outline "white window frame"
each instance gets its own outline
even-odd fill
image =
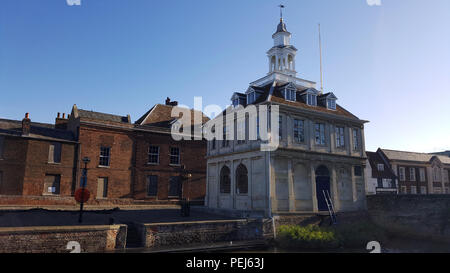
[[[377,170],[380,171],[384,171],[384,164],[377,164]]]
[[[292,89],[285,88],[283,91],[283,93],[285,100],[292,101],[296,101],[296,90]]]
[[[149,145],[148,150],[148,164],[152,164],[156,165],[160,163],[159,157],[160,153],[160,147],[155,145]],[[157,162],[150,162],[150,158],[151,156],[155,156],[156,154]],[[151,152],[151,148],[155,148],[156,147],[157,149],[157,153],[153,153]]]
[[[360,139],[359,134],[360,136],[359,129],[355,128],[352,128],[353,147],[353,150],[356,151],[360,149]]]
[[[111,163],[111,147],[105,146],[101,146],[100,149],[99,162],[99,166],[105,167],[109,167]],[[107,163],[108,163],[107,165],[103,165],[101,164],[102,162],[102,158],[107,158]],[[108,155],[103,155],[102,153],[102,149],[108,149]]]
[[[407,187],[405,186],[401,186],[400,190],[401,188],[401,192],[399,193],[403,194],[407,194]]]
[[[169,150],[169,165],[173,165],[177,166],[181,165],[181,151],[179,147],[170,147]],[[178,154],[172,154],[172,149],[176,149],[178,150]],[[177,163],[172,163],[172,158],[177,158]]]
[[[312,93],[307,93],[307,104],[311,106],[317,106],[317,95]]]
[[[410,181],[416,181],[416,173],[415,171],[416,169],[412,167],[410,167],[409,170],[410,174],[409,172],[410,177]]]
[[[420,168],[419,170],[420,180],[421,182],[425,182],[426,180],[425,170],[424,168]]]
[[[331,110],[336,110],[336,100],[334,99],[327,99],[327,108]]]
[[[320,146],[326,146],[326,132],[325,123],[316,122],[314,125],[314,131],[315,145]],[[319,136],[319,142],[317,138],[317,137]],[[317,127],[318,125],[318,129]],[[317,135],[318,134],[320,135]]]
[[[305,141],[305,124],[304,120],[294,118],[293,125],[294,123],[293,129],[293,133],[294,141],[297,143],[304,143]]]
[[[401,181],[405,181],[405,167],[399,167],[399,180]]]
[[[335,128],[335,132],[336,148],[345,148],[345,127],[341,126],[336,126]]]

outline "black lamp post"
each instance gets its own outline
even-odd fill
[[[85,164],[82,175],[81,190],[81,197],[79,217],[79,223],[83,222],[82,221],[82,219],[84,200],[84,192],[85,188],[87,185],[87,165],[90,161],[90,158],[88,157],[84,157],[82,160],[84,163]]]
[[[182,197],[181,208],[181,215],[185,217],[188,217],[190,214],[190,209],[189,190],[189,180],[192,176],[192,174],[186,171],[186,168],[184,164],[181,169],[181,178],[183,182],[183,184],[187,184],[186,185],[188,189],[185,191],[184,188],[186,187],[182,186],[183,192],[187,192],[184,197],[183,195]],[[184,182],[185,180],[187,182],[185,183]]]

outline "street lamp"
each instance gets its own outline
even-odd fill
[[[81,191],[80,206],[79,219],[79,223],[83,222],[82,221],[82,218],[85,193],[85,189],[87,185],[87,165],[90,161],[90,158],[88,157],[84,157],[82,160],[85,165],[84,164],[83,174],[82,172]]]

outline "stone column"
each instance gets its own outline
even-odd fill
[[[312,187],[312,192],[313,210],[314,212],[318,212],[318,203],[316,191],[316,183],[315,172],[314,163],[312,162],[310,162],[310,179]]]
[[[351,180],[352,184],[352,190],[353,202],[356,202],[357,200],[356,182],[356,181],[354,173],[354,166],[352,165],[350,165]]]
[[[336,165],[334,164],[332,164],[331,175],[331,180],[333,199],[333,204],[336,211],[336,212],[339,211],[339,203],[338,188],[338,184],[336,170]]]
[[[347,130],[347,131],[349,135],[349,140],[348,142],[349,146],[347,150],[348,151],[348,155],[351,155],[353,151],[353,128],[351,127],[350,126]]]
[[[236,209],[236,192],[235,169],[235,165],[234,160],[231,160],[231,173],[230,171],[231,178],[230,176],[231,184],[231,193],[232,209]]]
[[[294,191],[293,164],[292,159],[288,159],[288,178],[289,202],[289,212],[293,212],[296,210],[295,205],[295,195]]]
[[[308,130],[307,128],[309,143],[309,149],[312,151],[315,143],[315,130],[314,121],[310,120],[307,121],[308,125]]]
[[[329,124],[330,130],[330,152],[333,153],[335,152],[336,144],[335,125],[333,124]]]
[[[292,146],[293,142],[293,119],[291,115],[286,115],[286,128],[287,144],[288,148],[290,146]]]
[[[365,157],[366,156],[365,143],[364,126],[360,131],[360,144],[361,142],[360,146],[362,147],[360,147],[361,155]]]
[[[270,167],[269,165],[270,171],[269,181],[270,185],[270,195],[269,193],[270,198],[269,201],[271,202],[272,212],[274,212],[278,210],[277,201],[276,195],[275,172],[273,165],[273,161],[271,157],[269,157]]]
[[[434,192],[433,181],[434,181],[433,179],[432,168],[431,166],[427,166],[426,169],[428,184],[428,192],[429,194],[433,194]]]

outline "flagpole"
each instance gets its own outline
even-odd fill
[[[319,36],[319,43],[320,59],[320,75],[321,89],[321,93],[323,93],[323,75],[322,58],[322,51],[321,34],[320,23],[318,24]]]

